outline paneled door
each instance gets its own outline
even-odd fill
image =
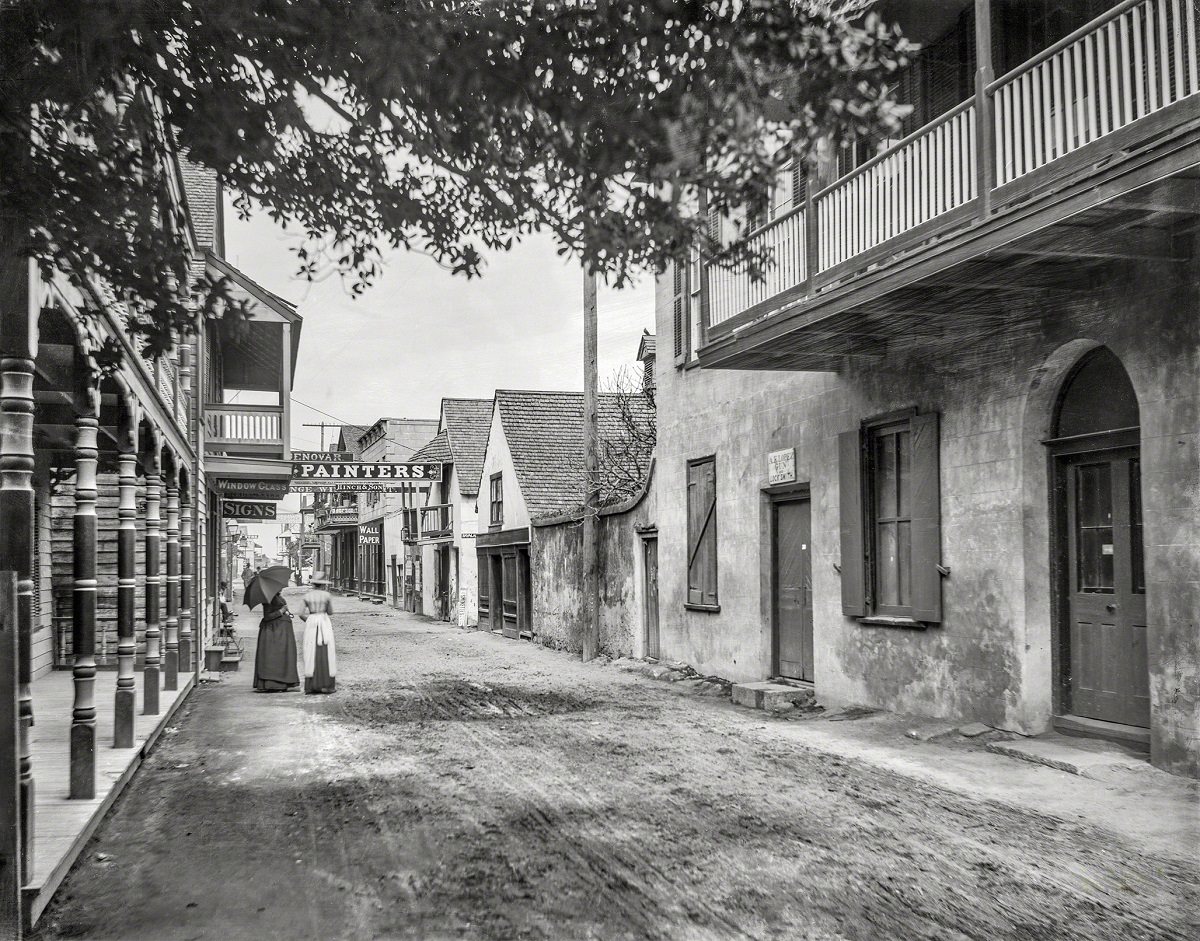
[[[646,632],[645,654],[648,658],[660,659],[659,617],[658,602],[658,559],[656,538],[643,539],[644,581],[644,613]]]
[[[1137,448],[1077,455],[1063,461],[1059,468],[1066,485],[1058,490],[1065,500],[1066,546],[1059,546],[1068,612],[1067,649],[1063,657],[1066,709],[1074,715],[1138,727],[1149,727],[1149,693],[1139,460]]]
[[[774,566],[774,601],[777,669],[780,676],[813,682],[813,614],[811,548],[811,503],[807,498],[773,503]]]

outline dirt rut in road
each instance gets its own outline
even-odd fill
[[[1195,936],[1196,872],[1179,859],[1151,857],[1105,831],[932,787],[877,768],[780,741],[773,720],[518,642],[443,628],[339,599],[339,691],[334,697],[257,697],[235,684],[199,692],[177,735],[169,737],[92,845],[119,858],[120,867],[88,861],[74,873],[47,917],[42,938],[247,938],[728,939],[1181,939]],[[214,892],[224,894],[220,905],[185,906]],[[102,916],[120,910],[121,926]]]

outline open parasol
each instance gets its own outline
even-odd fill
[[[251,609],[260,604],[265,605],[275,597],[289,583],[292,573],[288,566],[279,565],[266,568],[261,571],[246,585],[243,602]]]

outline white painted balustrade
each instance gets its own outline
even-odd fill
[[[205,411],[206,432],[209,444],[234,443],[274,444],[282,441],[281,429],[282,409],[277,406],[246,406],[222,404],[206,406]]]
[[[1198,91],[1196,23],[1197,14],[1195,0],[1140,0],[1121,4],[990,85],[994,113],[998,186],[1008,183]]]
[[[806,259],[806,221],[804,207],[799,207],[750,234],[748,240],[754,250],[766,250],[769,258],[764,279],[752,280],[744,263],[728,267],[713,263],[706,267],[709,295],[709,325],[716,325],[761,302],[802,284],[807,280]]]

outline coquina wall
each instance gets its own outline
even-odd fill
[[[1200,311],[1197,299],[1198,266],[1193,262],[1143,266],[1115,263],[1107,278],[1084,294],[1047,296],[1022,326],[949,348],[849,365],[838,374],[680,369],[664,362],[657,371],[660,604],[663,655],[741,681],[762,679],[772,671],[770,508],[764,493],[767,452],[795,447],[797,480],[811,484],[815,684],[819,699],[971,721],[1034,734],[1049,728],[1053,704],[1051,588],[1048,459],[1044,445],[1063,381],[1081,356],[1105,344],[1122,362],[1136,390],[1140,411],[1153,762],[1191,775],[1200,772],[1197,721],[1200,681]],[[943,580],[943,624],[920,631],[865,626],[841,614],[837,435],[874,416],[911,406],[940,413],[941,558],[952,574]],[[716,455],[719,612],[686,610],[686,461],[708,455]],[[660,349],[672,349],[671,299],[663,278],[656,302]]]

